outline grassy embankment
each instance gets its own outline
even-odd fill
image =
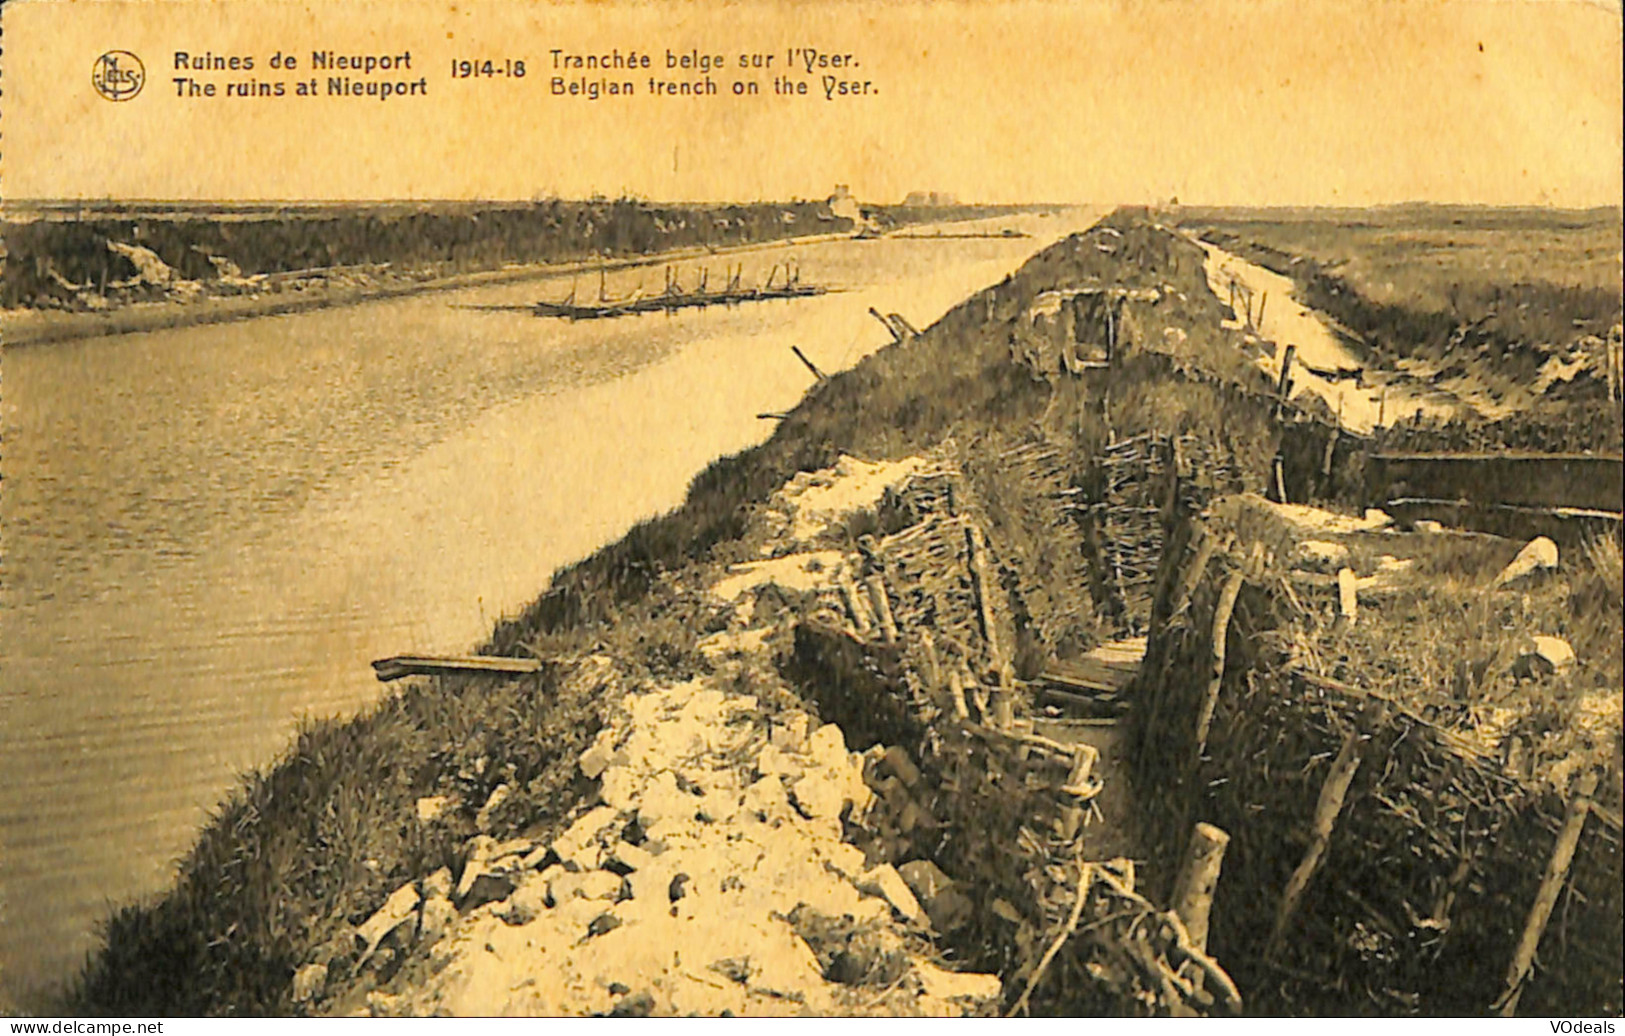
[[[748,513],[797,472],[829,466],[841,452],[888,459],[919,452],[944,440],[993,441],[1034,429],[1086,470],[1104,441],[1150,432],[1191,436],[1227,470],[1215,491],[1261,490],[1281,434],[1270,418],[1269,384],[1240,348],[1240,337],[1219,327],[1224,305],[1207,290],[1200,250],[1125,213],[1108,220],[1114,229],[1065,239],[1036,256],[1015,274],[955,308],[918,338],[884,349],[815,389],[761,446],[713,463],[694,480],[685,504],[556,576],[550,589],[519,617],[498,624],[486,651],[549,657],[600,649],[653,675],[683,677],[707,666],[694,647],[716,613],[695,587],[761,546],[744,542]],[[572,762],[595,734],[604,708],[594,691],[545,675],[506,682],[426,681],[396,692],[359,718],[316,723],[266,772],[249,776],[203,833],[166,896],[121,910],[109,921],[106,949],[92,959],[68,999],[71,1011],[131,1014],[283,1013],[293,1009],[286,992],[294,969],[312,959],[332,959],[341,972],[353,926],[371,914],[391,890],[450,861],[473,827],[473,813],[499,783],[517,789],[496,816],[497,831],[551,836],[587,791]],[[1135,303],[1119,329],[1120,353],[1108,375],[1059,375],[1053,350],[1073,334],[1070,325],[1038,315],[1043,292],[1087,286],[1155,290],[1156,301]],[[425,828],[414,817],[417,797],[450,794],[464,803],[453,824]],[[1014,518],[989,530],[1016,566],[1044,548],[1012,537]],[[1022,510],[1021,486],[991,463],[980,477],[1010,482],[980,495],[1010,500],[1010,515]],[[1097,635],[1115,633],[1109,617],[1098,620]]]
[[[1218,339],[1219,303],[1206,291],[1196,248],[1125,219],[1125,240],[1112,255],[1075,236],[1047,249],[1010,278],[958,306],[919,338],[883,350],[816,389],[760,447],[715,462],[695,478],[683,508],[635,527],[625,538],[557,575],[552,588],[521,616],[498,625],[487,651],[554,655],[600,648],[654,673],[681,674],[705,665],[693,648],[710,611],[693,587],[695,570],[743,560],[746,512],[798,471],[828,466],[840,452],[898,458],[955,435],[972,436],[1041,423],[1077,445],[1139,430],[1191,430],[1223,438],[1236,455],[1257,456],[1259,483],[1270,452],[1268,416],[1248,401],[1264,387],[1256,371]],[[568,688],[549,674],[501,683],[448,680],[414,683],[358,717],[313,723],[274,766],[245,778],[179,865],[175,887],[155,901],[122,908],[107,923],[105,950],[95,955],[67,998],[71,1011],[126,1014],[276,1013],[291,1010],[286,991],[294,969],[331,945],[347,948],[351,930],[397,886],[448,861],[472,828],[472,814],[499,782],[517,789],[496,818],[501,829],[547,837],[565,818],[584,790],[572,761],[594,736],[602,713],[589,688]],[[1145,326],[1144,338],[1193,360],[1208,355],[1225,375],[1194,384],[1168,377],[1168,355],[1146,353],[1131,389],[1107,398],[1077,379],[1048,376],[1014,357],[1017,338],[1033,333],[1029,309],[1039,291],[1083,283],[1149,287],[1173,280],[1181,289],[1158,305],[1157,319],[1191,329],[1182,339]],[[453,794],[465,804],[457,823],[424,829],[414,818],[417,797]],[[1241,396],[1226,379],[1247,380]]]
[[[1363,347],[1374,366],[1391,368],[1410,358],[1427,362],[1437,383],[1468,372],[1496,383],[1526,386],[1536,382],[1543,365],[1588,335],[1604,339],[1622,320],[1621,209],[1575,211],[1428,206],[1401,206],[1374,210],[1186,210],[1180,221],[1215,243],[1297,281],[1302,302],[1336,319]],[[1617,403],[1608,403],[1606,384],[1589,372],[1547,390],[1529,410],[1497,422],[1465,421],[1446,428],[1408,420],[1389,440],[1420,448],[1521,448],[1620,452],[1621,430]]]

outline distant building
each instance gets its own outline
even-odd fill
[[[957,204],[957,199],[955,195],[945,192],[927,191],[916,191],[908,193],[902,205],[912,207],[945,207]]]

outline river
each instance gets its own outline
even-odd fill
[[[367,661],[395,653],[465,651],[544,588],[553,570],[615,539],[635,522],[679,504],[691,476],[711,460],[762,440],[772,428],[755,414],[791,408],[810,383],[792,344],[829,372],[846,368],[890,340],[869,306],[925,326],[972,292],[1002,278],[1038,249],[1100,216],[1101,210],[990,221],[1030,231],[1031,238],[847,241],[766,247],[713,262],[713,288],[725,262],[743,263],[746,283],[761,282],[772,265],[794,256],[804,281],[844,289],[819,298],[577,324],[467,307],[512,305],[567,294],[569,277],[433,293],[285,316],[8,350],[4,360],[0,679],[0,779],[0,1003],[62,981],[93,944],[94,923],[114,905],[161,892],[208,813],[244,772],[270,764],[304,718],[352,713],[380,695]],[[664,271],[652,266],[610,274],[610,293],[661,289]],[[697,262],[684,260],[679,275],[692,287]]]

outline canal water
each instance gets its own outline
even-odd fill
[[[828,372],[844,369],[891,340],[868,307],[926,326],[970,293],[1002,278],[1038,249],[1102,214],[1081,209],[1053,217],[1026,216],[983,224],[1028,230],[1030,238],[845,241],[767,247],[712,262],[710,285],[721,283],[724,262],[743,263],[746,284],[793,257],[804,281],[844,289],[818,298],[576,324],[483,307],[564,297],[569,277],[435,293],[287,316],[8,350],[4,358],[4,492],[0,496],[0,782],[0,1003],[62,981],[92,947],[94,924],[115,905],[160,892],[210,810],[245,772],[271,763],[304,717],[352,713],[381,694],[367,662],[397,652],[463,652],[540,592],[554,570],[615,539],[635,522],[679,504],[691,476],[714,458],[764,439],[772,427],[755,414],[791,408],[810,384],[792,344]],[[661,290],[665,272],[658,265],[609,274],[610,294]],[[691,287],[700,263],[685,259],[677,273]],[[581,296],[598,291],[595,277],[582,279]]]

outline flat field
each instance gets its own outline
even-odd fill
[[[1463,422],[1478,429],[1439,441],[1434,428],[1412,445],[1430,448],[1516,446],[1620,452],[1617,396],[1610,400],[1608,364],[1618,373],[1623,293],[1621,209],[1563,210],[1408,205],[1374,209],[1185,209],[1180,224],[1207,240],[1297,281],[1299,300],[1335,319],[1373,368],[1400,371],[1443,392],[1502,399],[1517,413]]]

